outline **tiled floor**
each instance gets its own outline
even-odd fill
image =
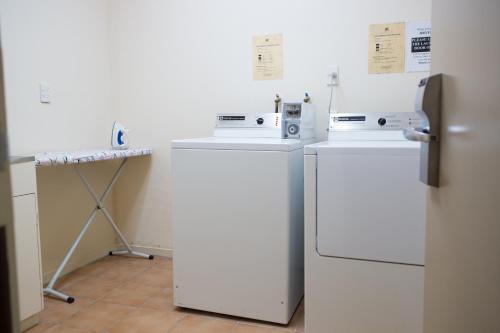
[[[270,333],[303,332],[304,320],[303,304],[300,305],[289,325],[284,326],[191,310],[176,308],[172,303],[172,262],[169,258],[156,257],[153,261],[141,259],[112,256],[103,259],[82,268],[64,277],[55,287],[77,298],[74,304],[69,304],[46,297],[44,310],[41,314],[41,323],[28,331],[30,333],[180,333]]]

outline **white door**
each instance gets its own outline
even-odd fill
[[[19,327],[17,293],[14,240],[10,180],[8,161],[7,136],[6,131],[5,108],[3,77],[3,67],[1,47],[0,45],[0,332],[19,332]]]
[[[425,209],[425,186],[418,181],[420,151],[419,146],[409,142],[401,142],[399,147],[387,147],[383,141],[370,142],[370,147],[327,147],[318,149],[317,229],[317,250],[320,255],[326,256],[419,265],[424,265]]]
[[[425,333],[500,333],[500,0],[432,0],[432,73],[443,73],[443,102],[440,179],[441,188],[429,188],[428,199],[424,324]]]

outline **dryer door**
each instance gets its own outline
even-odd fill
[[[382,141],[379,147],[348,147],[322,148],[318,149],[317,226],[317,250],[319,255],[366,260],[423,265],[425,245],[425,186],[418,181],[419,147],[384,147]]]

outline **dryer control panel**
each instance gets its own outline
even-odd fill
[[[329,131],[346,131],[361,130],[365,131],[370,130],[402,130],[409,127],[418,127],[422,121],[420,116],[415,113],[407,112],[395,112],[393,113],[334,113],[330,114]]]

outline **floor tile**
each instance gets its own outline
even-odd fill
[[[233,333],[282,333],[287,330],[285,330],[282,328],[269,327],[261,326],[256,326],[242,323],[238,323],[236,327],[233,331]],[[289,332],[293,332],[293,330],[288,330]]]
[[[186,315],[174,311],[168,312],[144,308],[139,311],[133,313],[129,315],[123,320],[110,329],[109,328],[109,333],[167,333],[179,320],[183,319]]]
[[[50,328],[56,325],[58,325],[54,323],[45,322],[41,322],[23,333],[44,333]]]
[[[80,297],[92,299],[97,299],[101,297],[106,293],[117,286],[116,282],[112,281],[102,278],[91,276],[87,276],[74,283],[70,284],[66,287],[62,287],[60,291],[73,297],[78,298]]]
[[[295,331],[298,333],[303,333],[304,331],[304,300],[302,300],[291,320],[289,326],[291,327],[295,327]]]
[[[81,267],[74,271],[76,273],[86,275],[96,275],[116,267],[118,267],[117,262],[106,260],[102,260],[107,257],[104,257],[104,258],[91,263],[85,266]]]
[[[86,329],[81,329],[69,327],[60,324],[55,326],[54,326],[43,332],[46,333],[95,333],[95,331],[94,330]]]
[[[245,318],[232,316],[216,313],[197,310],[185,308],[175,308],[174,312],[175,311],[183,313],[187,315],[206,318],[210,319],[231,320],[244,325],[275,329],[282,333],[293,332],[295,331],[295,326],[290,325],[285,325],[268,322],[261,321]]]
[[[176,307],[174,311],[175,311],[186,314],[186,315],[190,315],[198,317],[202,317],[219,319],[223,319],[230,320],[238,322],[238,321],[242,318],[218,313],[204,311],[186,308]]]
[[[303,300],[301,300],[295,312],[287,325],[261,321],[244,318],[239,319],[238,321],[240,324],[244,324],[252,326],[256,326],[266,328],[270,328],[283,332],[281,333],[288,332],[294,332],[298,329],[303,331],[304,313]]]
[[[157,293],[149,298],[144,302],[142,306],[146,308],[150,308],[158,310],[168,311],[172,311],[176,308],[173,303],[173,292],[171,288],[165,288],[159,293]]]
[[[148,258],[144,258],[128,255],[114,255],[112,256],[108,256],[103,258],[102,261],[106,261],[110,262],[117,263],[120,265],[126,265],[137,266],[146,268],[150,268],[154,266],[155,266],[155,262],[156,258],[152,260],[146,259]]]
[[[172,288],[173,282],[172,272],[168,270],[162,270],[154,267],[134,277],[131,281],[142,284],[151,286],[155,286],[165,288]]]
[[[68,327],[83,329],[94,330],[98,332],[109,329],[117,323],[126,318],[136,311],[140,310],[139,308],[123,305],[97,302],[80,311],[73,316],[64,321],[63,324]]]
[[[44,298],[44,310],[40,314],[40,321],[43,322],[55,323],[59,323],[73,315],[79,311],[93,303],[94,301],[90,299],[84,298],[77,298],[73,304],[69,304],[58,299],[54,299],[46,296]]]
[[[77,270],[70,273],[60,277],[55,284],[55,289],[59,290],[63,288],[65,288],[72,284],[77,282],[89,276],[89,275],[85,273],[81,273]]]
[[[186,315],[200,317],[224,320],[228,320],[235,321],[241,324],[258,327],[275,329],[282,333],[294,332],[296,328],[292,321],[287,325],[278,324],[274,323],[255,320],[245,318],[226,315],[223,314],[204,311],[186,308],[174,307],[174,311],[186,314]]]
[[[121,265],[115,262],[111,265],[97,271],[93,273],[89,274],[90,275],[112,281],[118,284],[128,281],[134,278],[149,269],[148,267],[143,267],[139,265]]]
[[[153,264],[154,262],[156,268],[164,270],[173,270],[173,266],[172,259],[170,258],[157,256],[153,261]]]
[[[238,324],[253,326],[259,327],[267,329],[273,329],[278,331],[282,333],[289,332],[294,332],[296,328],[292,321],[292,319],[288,325],[286,325],[261,321],[244,318],[242,318],[238,320]]]
[[[138,306],[142,305],[148,300],[152,297],[156,295],[161,295],[164,288],[148,284],[129,281],[115,288],[103,296],[99,301],[110,303],[129,305]]]
[[[76,333],[180,333],[184,332],[201,333],[217,332],[222,333],[279,333],[292,332],[303,333],[304,321],[304,307],[302,301],[288,325],[282,325],[222,315],[208,312],[180,308],[173,306],[172,262],[170,258],[157,257],[152,261],[134,257],[108,256],[63,277],[60,282],[60,290],[76,297],[76,303],[68,304],[54,299],[46,298],[46,308],[41,315],[41,324],[29,331],[29,333],[57,333],[61,332]]]
[[[204,317],[192,315],[188,315],[188,316],[177,323],[168,333],[231,333],[233,329],[237,325],[236,321]]]

